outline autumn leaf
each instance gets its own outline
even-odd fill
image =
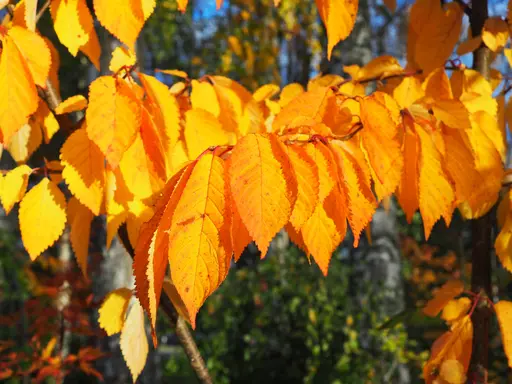
[[[32,173],[32,169],[26,165],[21,165],[8,172],[3,179],[3,185],[1,191],[1,200],[6,214],[8,215],[15,204],[19,202],[24,196],[27,188],[29,175]]]
[[[226,211],[226,202],[224,194],[225,186],[225,169],[223,160],[210,153],[206,153],[197,160],[187,181],[180,199],[173,214],[171,227],[169,231],[169,261],[172,280],[187,309],[192,326],[195,327],[195,318],[198,310],[206,299],[222,282],[226,276],[229,268],[231,257],[231,246],[228,223],[225,219]]]
[[[126,312],[133,292],[127,288],[120,288],[111,292],[105,297],[99,310],[99,317],[98,321],[101,327],[106,331],[107,335],[111,336],[121,331],[125,323]]]
[[[36,87],[28,66],[13,39],[9,36],[6,36],[1,39],[2,45],[2,52],[0,58],[0,127],[2,134],[4,144],[8,144],[13,136],[22,126],[28,122],[29,116],[35,112],[38,106],[38,97]]]
[[[144,312],[138,300],[135,300],[129,312],[123,327],[120,339],[120,347],[125,361],[131,373],[134,384],[145,366],[149,348],[144,325]]]
[[[157,341],[155,332],[156,320],[156,312],[159,302],[164,278],[168,261],[169,231],[176,206],[182,195],[186,183],[193,169],[193,164],[183,168],[178,172],[167,182],[155,207],[153,218],[141,225],[138,242],[135,248],[135,254],[133,268],[136,284],[136,292],[142,306],[149,315],[152,328],[153,342],[156,347]]]
[[[99,214],[104,192],[105,180],[104,157],[97,145],[89,139],[86,132],[86,128],[82,127],[71,134],[61,148],[60,160],[64,168],[62,172],[62,176],[68,185],[69,189],[78,200],[92,211],[95,215]]]
[[[55,109],[55,114],[60,115],[70,113],[82,110],[86,108],[88,104],[87,99],[81,95],[75,95],[61,102]]]
[[[189,157],[193,159],[197,158],[207,148],[219,145],[226,145],[234,142],[234,136],[231,141],[230,138],[229,133],[224,130],[219,120],[208,111],[201,109],[191,109],[186,112],[185,119],[186,122],[184,132],[185,141],[188,151]]]
[[[358,0],[316,0],[316,4],[321,18],[326,28],[328,41],[327,55],[330,61],[333,47],[340,41],[345,39],[351,32],[354,26],[358,8]]]
[[[506,44],[508,40],[509,36],[509,29],[506,21],[499,17],[490,17],[485,20],[484,26],[482,30],[482,39],[485,44],[491,51],[496,52],[500,51]]]
[[[155,0],[129,0],[128,2],[121,0],[94,0],[93,3],[95,13],[100,23],[110,32],[131,49],[133,49],[136,40],[145,22],[153,12],[155,5]]]
[[[20,204],[19,218],[21,235],[24,245],[32,260],[33,260],[55,242],[60,236],[65,228],[66,220],[66,202],[64,194],[60,191],[56,184],[46,178],[44,178],[24,196]]]
[[[296,181],[292,172],[287,165],[286,155],[273,135],[250,134],[242,138],[235,147],[232,153],[231,167],[229,171],[231,192],[241,218],[264,257],[268,249],[270,242],[274,236],[289,220],[296,197]]]
[[[451,300],[455,297],[462,293],[464,288],[463,283],[459,280],[451,280],[446,283],[436,292],[434,296],[426,305],[423,310],[423,313],[428,316],[435,317],[447,304]]]
[[[85,205],[81,204],[76,197],[73,197],[68,201],[67,210],[68,221],[70,225],[70,241],[78,264],[84,276],[87,276],[87,264],[88,260],[91,225],[94,215]]]
[[[37,124],[25,124],[15,133],[10,142],[7,149],[13,158],[18,163],[23,163],[27,161],[35,150],[39,147],[43,140],[43,137],[41,129]]]
[[[119,80],[108,76],[98,77],[91,85],[89,93],[89,105],[86,112],[86,130],[89,137],[99,148],[113,168],[117,167],[124,153],[132,143],[140,126],[140,107],[134,95],[127,84],[123,80]]]
[[[50,8],[55,30],[60,41],[69,51],[71,55],[76,56],[79,50],[86,54],[97,69],[99,70],[100,46],[97,34],[94,28],[94,21],[85,0],[56,0],[51,3]]]
[[[512,302],[501,300],[498,303],[494,304],[494,309],[496,313],[497,318],[500,329],[503,347],[506,355],[508,359],[508,363],[509,367],[512,367],[512,335],[510,332],[510,323],[512,320]]]

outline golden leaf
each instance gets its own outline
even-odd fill
[[[68,221],[70,225],[70,241],[78,264],[83,274],[87,277],[87,266],[91,227],[91,223],[94,216],[92,212],[85,205],[81,204],[76,197],[72,197],[69,201],[67,207]]]
[[[26,165],[21,165],[8,172],[3,179],[3,186],[1,192],[1,196],[2,204],[7,215],[9,214],[14,205],[20,201],[24,197],[28,183],[29,176],[32,172],[32,169]]]
[[[81,95],[75,95],[61,102],[55,109],[55,114],[60,115],[70,113],[82,110],[86,108],[88,104],[87,99]]]
[[[121,331],[125,323],[126,311],[132,295],[132,291],[127,288],[120,288],[111,292],[105,297],[99,310],[99,319],[98,319],[100,327],[106,331],[107,335],[111,336]]]
[[[435,317],[448,303],[451,300],[462,293],[464,289],[463,283],[459,280],[449,280],[436,292],[434,296],[426,305],[423,310],[424,314],[431,317]]]
[[[65,228],[66,220],[66,202],[64,194],[60,191],[56,184],[46,178],[44,178],[24,196],[20,204],[19,216],[21,236],[25,247],[31,258],[33,260],[55,242],[60,236]]]

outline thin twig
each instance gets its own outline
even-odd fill
[[[47,0],[43,5],[39,11],[36,16],[36,23],[37,23],[44,13],[49,6],[51,1],[52,0]]]
[[[212,384],[213,382],[210,376],[208,369],[202,356],[184,319],[179,316],[171,301],[163,291],[159,306],[170,320],[172,326],[175,327],[176,334],[180,342],[199,381],[205,384]],[[128,237],[128,233],[126,223],[120,226],[118,232],[118,236],[121,242],[131,257],[134,258],[135,254]]]

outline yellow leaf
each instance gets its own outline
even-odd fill
[[[407,108],[423,97],[425,93],[422,87],[420,80],[415,77],[407,77],[402,80],[398,86],[394,88],[393,93],[393,97],[399,105],[401,109]]]
[[[228,36],[227,40],[230,50],[236,55],[240,57],[244,56],[243,55],[243,49],[239,39],[236,36],[232,35]]]
[[[78,0],[78,11],[80,23],[83,27],[86,32],[89,36],[88,40],[84,45],[80,47],[80,51],[84,53],[90,60],[97,70],[100,71],[100,62],[101,48],[99,40],[96,32],[94,28],[94,21],[86,1],[82,0]]]
[[[510,67],[511,65],[512,67],[512,49],[510,48],[505,48],[503,52],[505,57],[506,57],[507,61]]]
[[[509,29],[506,21],[505,21],[499,17],[490,17],[485,20],[484,26],[482,30],[482,39],[485,44],[491,51],[496,52],[500,51],[506,44],[508,40],[509,36]]]
[[[494,307],[500,329],[503,347],[506,355],[508,359],[508,363],[509,367],[512,367],[512,334],[510,331],[510,324],[512,320],[512,302],[501,300],[493,306]]]
[[[416,130],[419,139],[420,147],[419,172],[419,206],[423,221],[425,234],[425,238],[428,239],[435,222],[442,216],[448,224],[453,211],[453,203],[455,199],[454,190],[446,175],[441,162],[442,158],[435,144],[431,135],[427,132],[421,126],[417,125]]]
[[[36,25],[37,4],[37,0],[25,0],[25,20],[27,27],[27,29],[31,31],[35,31]]]
[[[75,95],[63,101],[56,107],[55,112],[58,115],[79,111],[85,109],[87,106],[87,99],[81,95]]]
[[[126,219],[126,223],[127,227],[128,237],[132,247],[136,247],[139,235],[140,229],[143,223],[147,222],[152,217],[154,212],[151,206],[146,205],[140,199],[136,199],[128,202],[128,214]]]
[[[35,85],[28,67],[22,55],[11,37],[7,36],[1,40],[2,42],[2,52],[0,58],[0,127],[2,134],[4,144],[8,144],[15,132],[28,122],[29,116],[35,112],[38,106],[38,97]]]
[[[287,104],[298,96],[305,92],[304,89],[301,84],[296,83],[292,83],[285,86],[281,91],[279,101],[280,106],[283,107],[287,105]]]
[[[26,194],[20,204],[19,216],[21,235],[24,245],[32,260],[33,260],[55,242],[60,236],[65,228],[66,220],[66,201],[64,195],[55,184],[45,177],[44,179]]]
[[[167,74],[173,76],[179,77],[184,79],[188,79],[188,75],[185,71],[174,69],[169,70],[155,69],[155,72],[159,72]]]
[[[79,13],[79,11],[84,9],[82,6],[79,10],[79,2],[85,2],[85,0],[56,0],[51,3],[50,9],[55,31],[60,41],[69,51],[71,55],[76,56],[80,48],[86,44],[90,37],[89,35],[90,29],[86,29],[86,26],[81,24]],[[87,5],[85,8],[88,11]]]
[[[272,84],[265,84],[256,90],[253,95],[253,98],[258,102],[265,100],[269,98],[270,98],[278,93],[280,89],[278,85]]]
[[[87,277],[87,266],[91,226],[91,223],[93,218],[93,214],[86,206],[82,205],[76,197],[72,197],[68,202],[67,211],[68,219],[70,226],[70,241],[78,264],[83,274]]]
[[[195,327],[195,319],[197,312],[209,295],[222,283],[228,272],[232,254],[229,236],[229,223],[225,218],[226,213],[225,186],[225,175],[224,160],[210,153],[206,153],[197,161],[187,182],[180,200],[176,206],[169,235],[169,261],[172,280],[187,309],[192,326]]]
[[[51,65],[51,53],[43,38],[34,32],[15,26],[8,30],[8,34],[14,41],[19,51],[22,55],[35,83],[43,88],[46,88],[46,81],[48,77]]]
[[[375,185],[376,194],[380,200],[389,195],[395,191],[400,181],[403,167],[403,156],[400,150],[400,146],[396,138],[398,132],[397,127],[385,105],[378,101],[376,97],[379,93],[375,93],[371,96],[366,98],[361,101],[361,121],[363,128],[360,133],[361,139],[361,145],[365,153],[372,172]]]
[[[40,98],[38,108],[35,113],[30,120],[30,123],[34,125],[39,127],[42,131],[45,143],[49,143],[54,135],[60,128],[59,124],[54,115],[52,111],[49,110],[47,103]]]
[[[76,198],[96,215],[100,214],[100,209],[103,198],[105,182],[105,173],[104,158],[97,145],[88,138],[85,128],[80,128],[69,136],[61,149],[60,159],[63,166],[62,176],[68,185],[69,189]]]
[[[141,82],[154,109],[153,118],[157,127],[159,128],[159,132],[165,153],[168,155],[167,160],[171,165],[171,156],[172,150],[178,141],[180,133],[180,110],[175,96],[170,93],[168,88],[154,77],[146,75],[138,74]]]
[[[329,60],[330,60],[333,47],[340,41],[348,37],[354,26],[358,8],[358,0],[316,0],[316,4],[321,18],[326,28],[328,41],[327,55]]]
[[[199,109],[192,109],[187,111],[185,116],[186,122],[184,133],[185,141],[188,151],[189,158],[194,159],[198,157],[202,152],[208,148],[213,146],[230,144],[230,142],[234,142],[223,128],[220,122],[212,114],[205,110]]]
[[[477,48],[479,48],[482,43],[482,36],[480,35],[478,36],[473,38],[469,38],[469,39],[459,44],[459,45],[456,51],[457,55],[462,56],[466,54],[474,52]]]
[[[135,53],[123,46],[119,46],[113,51],[112,58],[110,62],[109,68],[111,72],[116,73],[123,67],[130,67],[136,64],[137,59]]]
[[[99,310],[99,319],[98,319],[100,327],[106,331],[107,335],[111,336],[121,331],[125,323],[126,311],[132,295],[132,291],[127,288],[119,288],[109,293],[105,298]]]
[[[109,164],[115,169],[119,163],[124,153],[130,146],[135,138],[136,134],[140,127],[140,106],[134,95],[127,84],[122,80],[118,80],[109,76],[98,77],[90,86],[89,99],[89,105],[86,112],[86,129],[89,137],[99,148],[104,155]]]
[[[59,78],[60,58],[59,53],[55,47],[49,39],[44,38],[44,40],[50,50],[51,54],[51,65],[50,69],[49,78],[57,95],[60,97],[60,83]]]
[[[12,138],[7,148],[7,149],[13,158],[17,163],[23,163],[27,161],[35,150],[39,147],[43,139],[40,127],[35,124],[25,124],[16,133]]]
[[[2,204],[6,213],[9,214],[14,205],[20,201],[24,197],[28,183],[29,176],[32,172],[32,169],[26,165],[21,165],[7,173],[3,180],[3,187],[1,191],[1,196]]]
[[[423,309],[424,314],[431,317],[435,317],[448,303],[451,300],[462,293],[464,289],[463,283],[459,280],[448,280],[442,287],[438,289],[433,298],[429,301]]]
[[[156,172],[145,148],[140,134],[137,134],[135,139],[131,145],[124,154],[119,165],[120,173],[128,190],[135,196],[140,199],[148,198],[162,188],[164,181]]]
[[[183,13],[185,12],[188,4],[188,0],[177,0],[178,6],[178,10],[179,10]]]
[[[444,99],[453,99],[453,93],[451,87],[450,79],[448,77],[444,68],[438,68],[430,73],[424,81],[421,87],[425,90],[425,95],[433,99],[434,99],[434,104],[437,100]]]
[[[469,113],[468,111],[461,101],[457,100],[442,100],[438,99],[440,100],[435,100],[432,106],[433,113],[436,118],[444,123],[451,128],[460,129],[471,129],[471,125]]]
[[[462,384],[466,383],[466,376],[465,372],[464,367],[459,361],[454,359],[449,359],[451,360],[446,360],[441,364],[439,376],[442,379],[448,384]]]
[[[100,23],[110,32],[131,49],[133,49],[136,40],[142,28],[145,21],[152,12],[151,7],[147,8],[142,6],[141,0],[94,0],[93,2],[95,13]]]
[[[383,55],[376,58],[372,60],[358,71],[357,75],[353,80],[361,81],[372,78],[378,78],[380,77],[403,72],[403,68],[395,57],[387,55]]]
[[[470,308],[472,303],[470,299],[466,297],[463,297],[458,299],[450,300],[443,309],[441,317],[444,320],[449,324],[450,324],[457,320],[466,315]]]
[[[220,117],[221,107],[219,103],[218,98],[213,85],[208,82],[204,81],[192,80],[191,84],[192,88],[190,98],[191,103],[193,109],[203,109],[209,112],[216,117]]]
[[[296,177],[298,190],[297,193],[297,199],[292,211],[290,218],[290,222],[298,232],[304,224],[313,213],[318,201],[319,191],[319,182],[318,169],[315,163],[311,158],[303,147],[288,145],[287,152],[291,165]]]
[[[131,308],[130,309],[122,330],[120,341],[121,350],[125,361],[131,373],[134,384],[145,366],[149,349],[144,323],[144,312],[138,300],[135,300]]]
[[[229,171],[231,191],[239,213],[251,236],[255,241],[264,258],[271,240],[274,236],[289,220],[296,196],[296,180],[292,179],[294,175],[290,171],[287,159],[275,136],[271,135],[250,134],[242,138],[237,144],[232,153],[231,167]]]

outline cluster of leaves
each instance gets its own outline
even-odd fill
[[[40,257],[38,261],[25,269],[31,296],[17,312],[6,313],[0,317],[0,324],[6,332],[2,337],[11,336],[14,329],[22,322],[27,322],[27,334],[20,337],[27,337],[25,345],[21,346],[12,340],[0,341],[0,380],[12,377],[33,378],[34,382],[41,382],[50,377],[60,381],[70,373],[79,371],[102,379],[101,375],[93,366],[95,361],[105,356],[97,347],[84,346],[73,352],[64,354],[62,348],[62,341],[65,334],[79,338],[104,336],[104,331],[93,327],[88,313],[98,305],[92,299],[90,282],[85,279],[79,269],[63,271],[62,265],[53,257]]]
[[[137,72],[133,44],[155,5],[155,0],[135,0],[114,10],[112,1],[93,0],[94,14],[102,25],[128,47],[115,50],[109,67],[113,75],[98,77],[90,86],[88,100],[76,95],[51,108],[48,94],[58,83],[58,58],[51,43],[36,32],[37,2],[21,0],[0,26],[0,127],[3,145],[20,165],[2,177],[1,200],[7,212],[20,201],[19,217],[22,240],[31,258],[35,259],[59,238],[68,222],[71,230],[71,243],[82,271],[86,274],[91,221],[95,215],[107,215],[107,246],[122,223],[126,223],[129,241],[135,250],[136,301],[127,311],[132,292],[126,289],[113,292],[103,304],[101,321],[109,334],[122,331],[121,347],[135,380],[144,366],[147,344],[143,330],[144,309],[150,317],[154,343],[156,314],[163,288],[193,327],[198,309],[226,278],[233,256],[236,262],[247,245],[254,240],[264,257],[273,237],[284,226],[293,241],[327,273],[332,252],[351,228],[357,246],[361,231],[367,227],[378,204],[395,193],[409,221],[418,208],[422,216],[426,238],[441,217],[448,226],[457,207],[465,218],[477,218],[488,212],[497,201],[504,173],[505,140],[503,120],[504,102],[492,97],[497,85],[459,64],[449,77],[444,67],[459,38],[464,12],[461,4],[419,0],[412,6],[406,69],[390,56],[380,56],[363,67],[345,67],[350,79],[329,75],[311,80],[306,89],[295,83],[282,88],[268,83],[252,93],[232,80],[214,75],[191,80],[184,71],[163,71],[182,79],[169,88],[155,77]],[[98,67],[99,47],[91,13],[84,0],[68,1],[50,1],[50,9],[59,41],[75,56],[80,50]],[[335,44],[351,32],[357,10],[357,1],[316,0],[318,11],[327,29],[329,57]],[[60,150],[60,160],[34,169],[25,164],[35,149],[61,131],[56,116],[85,110],[85,116],[73,129]],[[428,380],[447,358],[446,349],[460,328],[468,331],[469,314],[451,323],[455,330],[443,341],[445,349],[434,351],[426,372]],[[498,53],[509,38],[493,20],[487,24],[481,40]],[[497,246],[499,255],[508,255],[511,221],[506,219]],[[380,80],[378,90],[367,96],[366,82]],[[29,176],[44,176],[27,192]],[[453,358],[465,369],[467,357],[455,354]],[[68,199],[58,186],[64,181],[71,195]],[[170,264],[170,282],[163,281]]]

